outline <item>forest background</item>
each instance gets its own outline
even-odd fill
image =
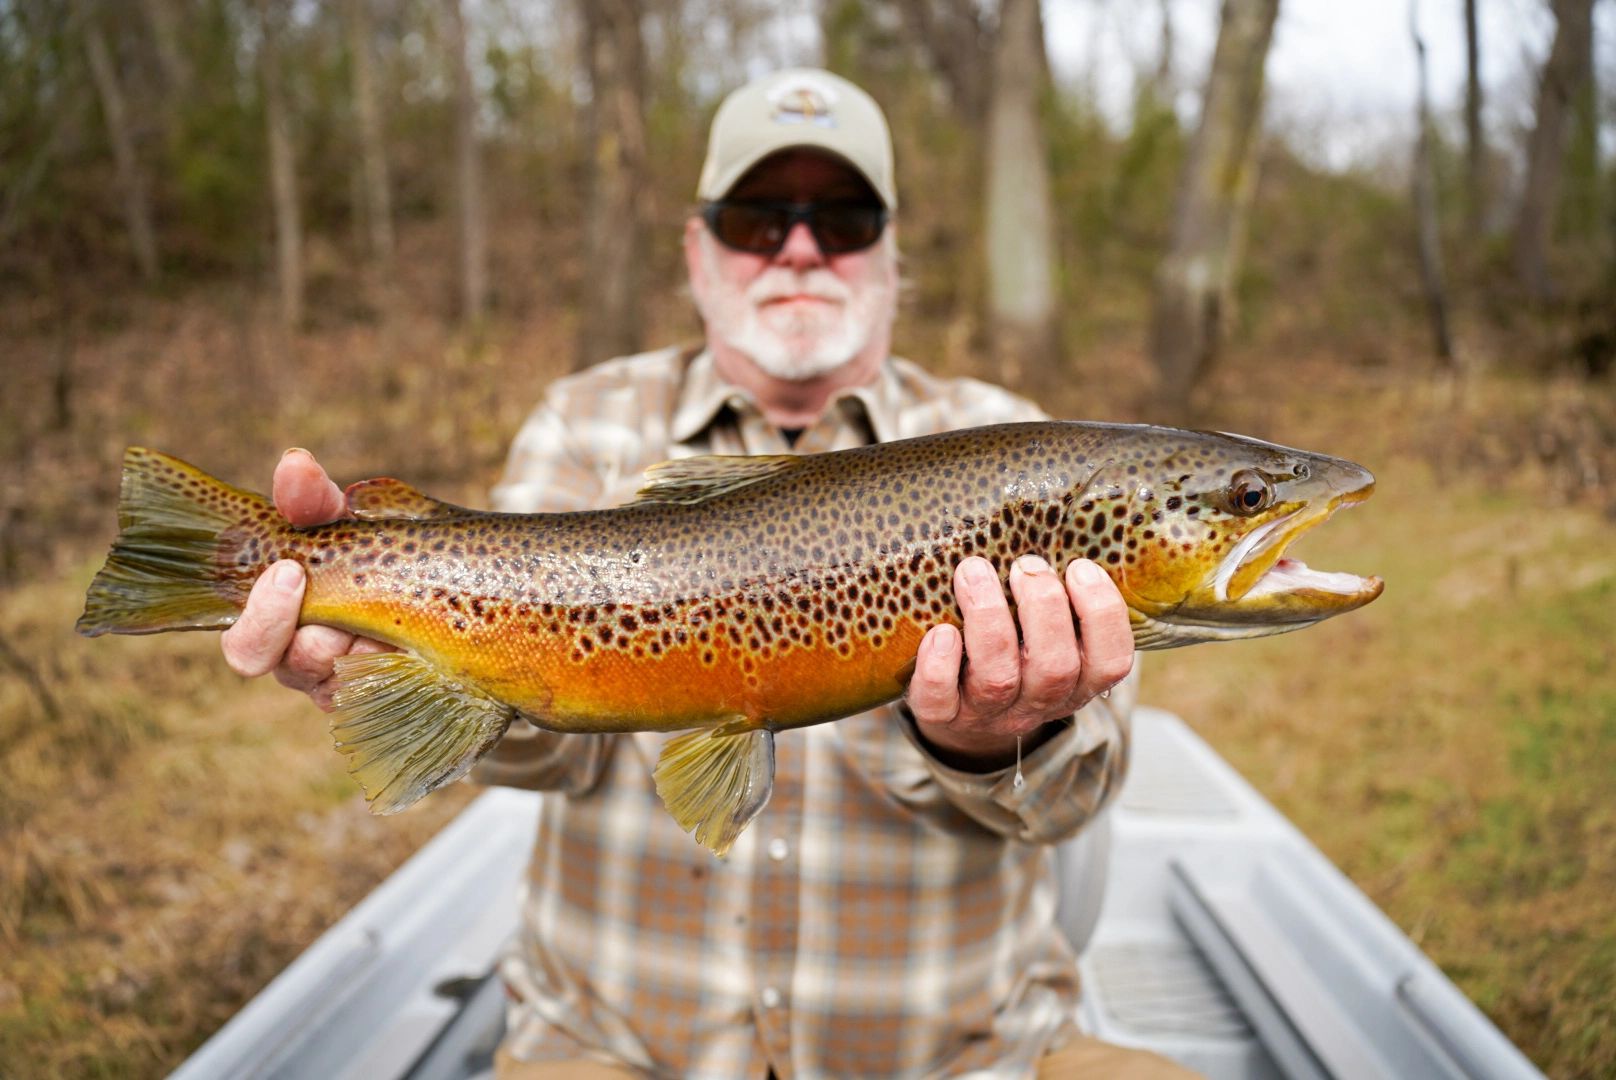
[[[823,0],[808,8],[772,0],[0,0],[0,702],[0,1072],[7,1076],[157,1076],[173,1066],[472,796],[455,789],[398,818],[370,818],[306,700],[226,672],[212,635],[84,642],[71,634],[84,589],[110,538],[122,447],[153,444],[260,490],[286,446],[311,447],[342,481],[392,474],[452,500],[480,505],[522,416],[552,377],[606,356],[697,336],[677,247],[716,100],[749,75],[791,62],[823,63],[868,87],[890,112],[897,146],[906,286],[897,349],[937,369],[1012,384],[1066,417],[1196,423],[1347,456],[1377,472],[1378,495],[1306,542],[1310,562],[1385,576],[1387,594],[1367,610],[1293,637],[1146,658],[1145,699],[1181,713],[1294,820],[1551,1076],[1610,1076],[1616,1066],[1616,218],[1616,6],[1608,0],[1445,0],[1361,6],[1380,71],[1422,75],[1416,27],[1469,45],[1462,86],[1410,83],[1403,114],[1336,116],[1327,103],[1265,98],[1263,75],[1276,28],[1304,27],[1312,0]],[[1197,56],[1183,28],[1196,20],[1216,38]]]

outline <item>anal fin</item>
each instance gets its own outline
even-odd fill
[[[689,732],[670,740],[663,750],[653,774],[657,791],[676,823],[717,856],[725,855],[743,830],[763,808],[772,792],[774,773],[774,734],[747,721],[739,721],[716,728]]]
[[[349,758],[349,770],[364,790],[372,812],[383,816],[403,810],[434,790],[461,777],[501,737],[514,716],[514,709],[475,687],[455,679],[419,657],[400,652],[349,655],[336,660],[337,689],[333,697],[336,710],[331,726],[337,749]]]

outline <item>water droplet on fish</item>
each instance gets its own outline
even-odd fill
[[[1022,770],[1022,764],[1021,760],[1022,750],[1022,737],[1018,735],[1017,738],[1015,773],[1013,779],[1013,786],[1018,789],[1024,786],[1025,780]]]

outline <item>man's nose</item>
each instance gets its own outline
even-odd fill
[[[799,221],[793,224],[774,260],[777,264],[800,270],[824,264],[825,258],[807,223]]]

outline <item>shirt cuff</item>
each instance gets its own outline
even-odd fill
[[[907,708],[899,709],[905,734],[917,748],[946,799],[985,828],[1001,835],[1033,843],[1054,843],[1073,835],[1105,806],[1120,785],[1126,758],[1126,727],[1105,700],[1096,700],[1077,712],[1055,735],[1024,755],[1021,765],[1022,784],[1017,785],[1015,765],[985,773],[968,771],[944,763],[928,748]]]
[[[581,794],[593,786],[602,771],[611,737],[598,734],[566,734],[545,730],[518,716],[500,739],[471,769],[467,778],[475,784]]]

